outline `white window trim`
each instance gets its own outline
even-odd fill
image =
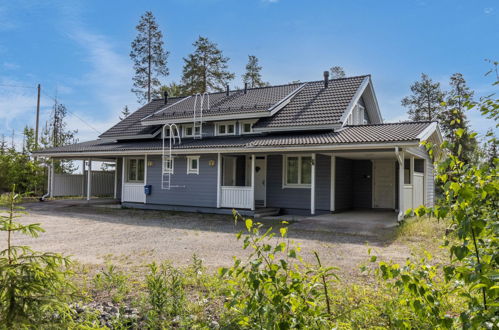
[[[164,171],[164,164],[162,164],[162,174],[174,174],[174,162],[175,158],[176,157],[172,156],[170,161],[171,163],[171,168],[166,171]],[[167,156],[163,159],[162,160],[163,162],[170,157]]]
[[[184,124],[186,125],[182,125],[182,136],[185,137],[194,137],[194,125],[192,124]],[[192,128],[192,134],[190,135],[187,134],[187,128]]]
[[[199,175],[200,160],[200,156],[187,156],[187,174],[194,174]],[[193,160],[197,160],[197,167],[198,168],[194,169],[191,167],[192,163],[190,162]]]
[[[253,125],[257,122],[253,120],[246,120],[244,121],[239,121],[239,131],[240,135],[251,134],[255,133],[254,132],[253,129]],[[245,124],[251,124],[250,132],[244,132],[244,130],[243,129]]]
[[[236,122],[234,121],[230,121],[232,122],[219,122],[215,124],[215,136],[229,136],[236,135]],[[222,126],[226,126],[226,133],[219,133],[219,127]],[[232,133],[228,133],[228,126],[230,125],[234,125],[234,132]]]
[[[287,159],[290,157],[297,157],[299,158],[298,165],[298,180],[301,181],[301,175],[302,167],[301,169],[302,160],[300,160],[304,157],[311,157],[314,162],[312,154],[290,154],[288,155],[283,155],[282,176],[282,187],[283,189],[288,188],[311,188],[313,184],[305,184],[301,183],[295,184],[288,184],[287,181],[287,163],[288,165]]]
[[[125,176],[124,180],[125,184],[129,183],[130,184],[138,184],[145,183],[146,167],[147,165],[145,159],[141,157],[135,157],[129,158],[128,156],[125,160],[125,167],[124,165],[125,171]],[[129,180],[129,163],[132,159],[137,161],[137,176],[138,174],[138,164],[139,160],[143,160],[144,162],[144,179],[142,180]]]

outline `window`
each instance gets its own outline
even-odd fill
[[[366,124],[369,122],[366,118],[365,112],[365,108],[361,105],[357,104],[352,111],[348,117],[346,121],[347,125],[359,125]]]
[[[192,137],[194,136],[193,131],[193,127],[195,127],[191,124],[189,125],[183,125],[183,136],[186,137]],[[200,126],[196,127],[196,134],[199,134],[199,132]]]
[[[187,174],[199,174],[199,160],[200,156],[187,156]]]
[[[249,122],[245,121],[247,122],[240,122],[240,133],[243,134],[249,134],[253,133],[253,129],[252,129],[254,122]]]
[[[174,157],[164,156],[163,160],[163,164],[162,169],[163,174],[173,174],[174,172]]]
[[[144,160],[145,159],[133,159],[127,158],[126,163],[126,182],[135,183],[133,182],[138,183],[144,182],[145,165]]]
[[[231,122],[233,123],[218,123],[216,126],[216,135],[220,136],[223,135],[235,135],[235,123]]]
[[[414,172],[423,173],[424,173],[424,160],[422,159],[415,159],[414,162]]]
[[[404,162],[404,184],[411,184],[411,178],[410,163],[410,159],[405,159]]]
[[[284,156],[284,172],[283,187],[301,187],[305,188],[310,187],[311,183],[312,173],[312,157],[308,156]]]

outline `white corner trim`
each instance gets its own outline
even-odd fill
[[[433,133],[437,133],[438,138],[440,143],[444,142],[437,122],[432,122],[429,126],[422,131],[417,137],[420,141],[424,141],[430,137]]]
[[[311,173],[311,190],[310,188],[311,194],[311,214],[314,215],[315,213],[315,197],[316,177],[316,154],[312,152],[311,158],[312,156]]]
[[[331,154],[331,164],[330,168],[331,172],[330,189],[330,211],[334,212],[335,210],[335,193],[336,173],[336,156],[333,154]]]
[[[346,111],[345,111],[340,119],[340,123],[341,121],[343,126],[346,124],[346,120],[348,117],[352,112],[358,102],[364,91],[369,84],[369,77],[365,77],[363,81],[350,101],[349,105],[347,107]]]

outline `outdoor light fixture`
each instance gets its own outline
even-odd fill
[[[209,166],[212,167],[216,166],[215,165],[215,160],[210,160],[209,162]]]
[[[153,161],[148,160],[150,161],[147,162],[147,166],[150,167],[152,167],[154,165]]]

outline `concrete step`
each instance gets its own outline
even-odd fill
[[[254,217],[256,218],[260,218],[268,216],[274,216],[279,215],[280,211],[280,208],[258,208],[255,210]]]

